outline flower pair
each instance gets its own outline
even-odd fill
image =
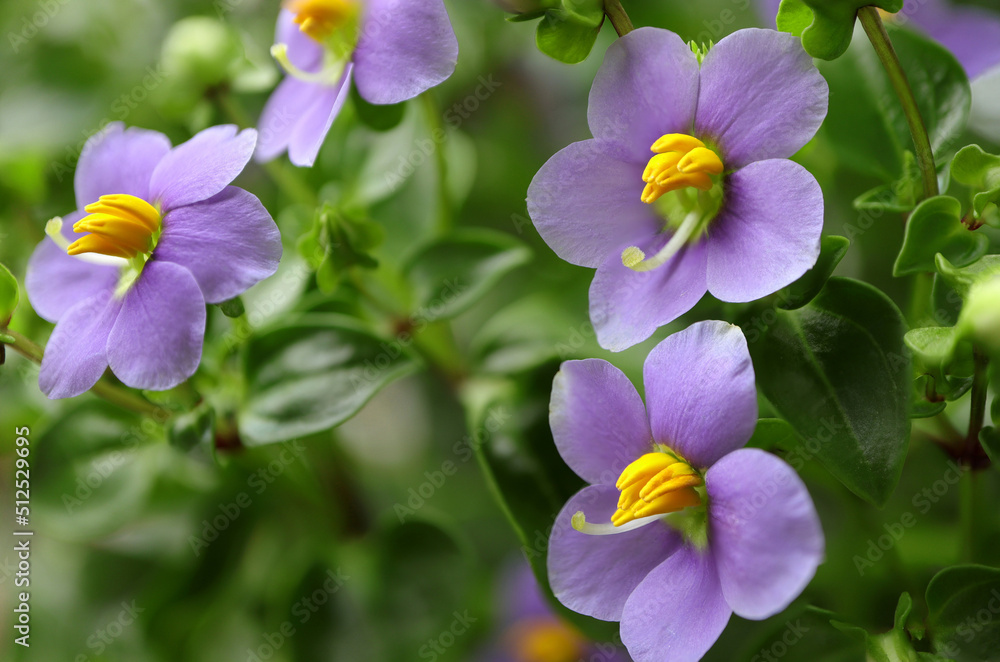
[[[569,608],[602,620],[620,621],[623,642],[636,662],[698,661],[720,635],[733,613],[757,621],[784,610],[811,580],[825,552],[822,529],[809,494],[798,475],[780,459],[761,450],[744,448],[758,420],[754,371],[742,331],[724,322],[706,321],[666,338],[649,355],[644,366],[645,404],[627,377],[606,361],[594,359],[564,362],[553,384],[550,421],[556,445],[565,462],[590,485],[573,496],[558,515],[549,543],[548,570],[554,594]]]

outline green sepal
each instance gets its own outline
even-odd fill
[[[917,273],[935,271],[935,254],[943,254],[949,261],[958,266],[966,266],[973,263],[985,254],[989,247],[989,240],[986,235],[970,231],[962,222],[961,202],[950,196],[938,196],[924,201],[914,210],[907,223],[903,244],[893,268],[893,275],[897,277]]]
[[[337,287],[343,274],[352,267],[375,269],[379,262],[369,254],[384,240],[384,232],[381,226],[374,222],[349,211],[325,204],[317,213],[311,230],[300,237],[297,246],[299,252],[307,261],[316,274],[317,285],[326,294],[331,294]]]
[[[224,315],[229,318],[239,318],[245,314],[245,307],[241,297],[238,296],[218,304],[219,308]]]
[[[804,48],[811,56],[826,60],[834,60],[845,53],[851,42],[858,10],[870,5],[895,13],[903,8],[903,0],[783,0],[780,7],[777,20],[778,29],[801,37]]]
[[[977,192],[974,198],[973,207],[976,218],[980,218],[988,205],[1000,202],[1000,156],[989,154],[977,145],[969,145],[958,152],[952,161],[951,168],[953,178],[958,182],[973,189]]]

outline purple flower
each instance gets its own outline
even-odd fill
[[[522,560],[518,564],[507,566],[502,573],[501,627],[487,650],[473,657],[482,662],[578,662],[582,660],[599,660],[603,662],[630,662],[631,658],[618,646],[610,643],[597,643],[587,640],[583,634],[557,616],[546,601],[529,565]]]
[[[647,338],[658,328],[688,311],[708,291],[723,301],[748,302],[777,291],[805,273],[817,260],[823,220],[822,191],[810,173],[787,159],[811,139],[825,117],[829,89],[796,37],[768,30],[741,30],[725,38],[702,57],[667,30],[641,27],[613,43],[591,90],[588,118],[594,139],[573,144],[553,156],[537,173],[528,191],[528,211],[544,241],[562,258],[574,264],[598,269],[590,289],[590,314],[601,346],[618,352]]]
[[[738,327],[707,320],[671,336],[654,348],[643,366],[647,407],[625,375],[607,362],[595,359],[565,362],[554,381],[550,420],[556,445],[565,461],[590,484],[571,498],[559,514],[550,540],[548,566],[553,593],[569,608],[596,618],[621,622],[622,640],[637,662],[699,660],[723,631],[732,613],[758,621],[782,611],[807,586],[824,554],[824,537],[811,498],[797,474],[779,458],[758,449],[741,449],[754,431],[757,413],[754,373],[744,337]]]
[[[414,97],[447,79],[456,68],[458,44],[442,0],[287,0],[279,15],[273,54],[288,74],[268,100],[259,122],[261,136],[255,159],[267,162],[286,151],[294,165],[309,167],[314,163],[324,139],[348,94],[352,75],[360,96],[372,104],[395,104]]]
[[[45,351],[39,378],[40,388],[51,398],[75,397],[93,387],[108,366],[122,382],[134,388],[162,390],[174,387],[195,373],[201,359],[207,304],[229,300],[276,271],[282,250],[279,232],[269,213],[254,195],[228,184],[241,172],[253,154],[257,132],[229,126],[212,126],[175,148],[164,134],[114,123],[88,141],[80,157],[75,176],[77,212],[49,222],[48,237],[37,247],[28,264],[26,287],[32,306],[41,317],[57,324]]]
[[[1000,137],[1000,15],[984,8],[958,4],[947,0],[905,0],[903,10],[893,15],[883,12],[887,21],[915,29],[936,41],[953,53],[964,68],[973,86],[973,103],[970,125],[985,135]],[[774,23],[781,0],[757,0],[766,20]]]

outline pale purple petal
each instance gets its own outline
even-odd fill
[[[310,104],[299,119],[290,137],[289,148],[289,157],[292,163],[301,167],[312,167],[334,120],[342,107],[350,91],[352,65],[348,65],[337,86],[317,86]]]
[[[606,361],[597,359],[564,362],[554,380],[550,408],[550,423],[555,443],[563,459],[578,475],[591,484],[614,485],[623,470],[642,455],[653,450],[652,437],[644,405],[634,386],[620,370]]]
[[[96,264],[77,257],[70,256],[50,238],[46,237],[36,248],[28,263],[25,284],[30,303],[38,316],[55,323],[75,305],[99,293],[113,291],[120,271],[112,266]],[[70,243],[82,236],[72,232],[72,225],[85,215],[77,212],[64,216],[63,235]]]
[[[98,201],[102,195],[125,194],[147,199],[152,173],[171,148],[170,140],[161,133],[132,127],[126,130],[121,122],[113,122],[89,139],[80,155],[75,174],[75,190],[78,209],[82,210],[85,206]]]
[[[600,346],[613,351],[622,351],[648,338],[661,326],[674,320],[692,308],[705,293],[707,288],[707,254],[704,241],[683,249],[664,265],[647,272],[635,272],[622,265],[620,254],[627,245],[620,245],[598,269],[590,289],[590,315]],[[650,241],[636,244],[649,255],[653,255],[669,241],[668,235],[661,235]]]
[[[703,61],[696,125],[698,137],[711,139],[719,145],[726,169],[733,170],[759,160],[790,157],[813,137],[826,116],[829,92],[827,83],[802,47],[800,39],[790,34],[761,29],[744,29],[729,35],[712,48]]]
[[[160,390],[174,388],[195,373],[201,358],[206,318],[205,302],[194,276],[180,265],[154,260],[147,262],[141,276],[124,297],[120,313],[107,341],[107,354],[111,369],[122,382],[134,388]]]
[[[299,25],[294,22],[294,14],[286,9],[282,9],[279,14],[277,23],[275,39],[275,44],[285,44],[288,48],[287,55],[291,63],[297,68],[307,72],[316,72],[321,68],[323,61],[324,49],[318,42],[301,31]]]
[[[819,255],[824,216],[824,203],[822,191],[812,174],[800,165],[784,158],[752,163],[727,177],[724,208],[712,223],[708,243],[708,289],[717,298],[730,302],[749,302],[775,292],[793,282],[814,266]]]
[[[559,257],[573,264],[594,268],[599,266],[623,244],[638,244],[654,236],[662,229],[663,223],[652,207],[640,201],[645,184],[642,180],[644,165],[623,162],[609,155],[597,140],[587,140],[570,145],[551,157],[536,174],[528,190],[528,212],[540,235]]]
[[[627,599],[648,573],[681,546],[680,535],[660,521],[620,534],[597,536],[584,534],[572,528],[571,519],[576,512],[583,511],[589,523],[608,523],[616,508],[620,492],[612,486],[601,485],[586,487],[569,500],[556,519],[549,542],[548,561],[549,581],[555,595],[566,606],[579,613],[610,621],[620,620]]]
[[[824,555],[824,538],[820,522],[807,489],[795,471],[782,460],[759,449],[742,449],[723,458],[706,473],[706,485],[710,500],[710,528],[709,537],[717,564],[722,590],[728,603],[737,614],[747,619],[762,620],[784,610],[802,591],[812,578]]]
[[[280,233],[269,213],[255,196],[239,188],[230,186],[219,194],[205,201],[174,209],[165,216],[163,233],[154,253],[156,260],[178,264],[188,270],[195,277],[207,303],[218,303],[231,299],[276,272],[282,252]]]
[[[702,553],[687,547],[683,547],[650,573],[627,600],[621,620],[621,635],[624,643],[635,662],[697,662],[712,646],[724,630],[733,612],[723,597],[713,558],[710,553]]]
[[[939,0],[906,0],[903,10],[894,16],[893,22],[901,25],[912,26],[938,42],[954,54],[964,68],[970,80],[976,78],[1000,63],[1000,14],[980,7],[964,6]]]
[[[362,97],[373,104],[393,104],[412,98],[444,81],[454,72],[458,56],[458,43],[442,0],[366,0],[361,35],[354,56],[357,89]]]
[[[118,316],[122,304],[113,297],[113,290],[108,289],[80,302],[62,315],[46,346],[39,374],[39,388],[51,399],[74,397],[84,393],[96,384],[108,366],[106,347],[109,336]]]
[[[150,184],[150,201],[160,202],[164,212],[182,206],[205,200],[222,191],[243,169],[251,157],[255,148],[257,133],[253,128],[237,133],[238,129],[235,125],[220,125],[203,130],[186,142],[172,149],[162,160],[153,172]]]
[[[515,562],[507,565],[502,571],[499,584],[502,609],[502,619],[505,625],[509,625],[526,617],[552,617],[552,607],[546,599],[540,587],[530,564],[519,555]]]
[[[644,365],[644,380],[647,406],[654,440],[675,450],[698,468],[709,467],[725,455],[745,445],[757,423],[757,406],[754,371],[744,336],[740,328],[722,321],[703,321],[666,338],[651,351]]]
[[[768,27],[776,27],[776,18],[782,0],[756,0],[759,13]]]
[[[677,133],[690,134],[698,102],[699,70],[697,59],[689,47],[676,34],[662,29],[645,27],[634,30],[616,41],[608,48],[604,61],[596,76],[589,98],[588,120],[592,134],[596,139],[608,143],[618,157],[644,166],[653,155],[649,147],[664,134]]]
[[[303,81],[290,76],[282,81],[271,95],[265,105],[258,123],[259,137],[254,157],[259,162],[268,162],[287,150],[297,126],[321,90],[321,86]]]

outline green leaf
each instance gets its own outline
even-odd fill
[[[887,75],[870,44],[859,42],[851,47],[847,55],[835,62],[821,62],[818,67],[830,85],[831,102],[828,115],[821,130],[826,142],[845,165],[857,171],[877,177],[885,184],[898,184],[901,188],[897,193],[900,203],[906,201],[905,188],[912,185],[912,158],[905,155],[914,148],[907,121]],[[895,29],[890,26],[891,38],[915,95],[920,113],[925,122],[933,152],[939,163],[945,163],[958,144],[956,138],[965,130],[971,105],[971,89],[963,68],[948,50],[912,30]]]
[[[245,314],[245,307],[241,298],[238,296],[217,305],[227,318],[238,318]]]
[[[211,449],[215,431],[215,411],[213,407],[203,404],[191,411],[181,413],[174,416],[171,421],[168,430],[168,442],[183,451],[187,451],[199,445],[203,445]]]
[[[761,418],[758,422],[751,439],[747,443],[748,447],[758,448],[770,451],[776,449],[788,449],[794,446],[798,439],[797,435],[793,427],[785,420],[773,418]]]
[[[820,254],[814,267],[796,281],[781,291],[778,295],[779,299],[778,307],[788,310],[794,310],[807,304],[817,296],[851,245],[847,238],[835,235],[827,235],[822,238]]]
[[[391,382],[415,369],[418,365],[399,341],[383,341],[353,319],[333,314],[303,316],[298,322],[256,335],[246,346],[246,364],[247,394],[239,415],[239,427],[245,444],[250,446],[284,441],[333,428],[356,414],[371,397]]]
[[[779,414],[792,425],[810,453],[818,458],[830,472],[857,495],[879,506],[887,501],[899,478],[909,439],[909,407],[911,384],[911,360],[903,339],[907,325],[893,302],[877,289],[858,281],[834,277],[811,303],[798,311],[778,311],[775,322],[762,330],[753,322],[744,325],[760,388]]]
[[[989,238],[984,234],[970,231],[962,222],[962,210],[960,201],[950,196],[938,196],[925,201],[916,208],[907,223],[903,244],[893,269],[893,275],[897,277],[914,273],[929,272],[935,270],[935,256],[939,253],[958,266],[965,266],[973,263],[985,254],[989,247]]]
[[[868,191],[854,200],[854,208],[860,211],[871,211],[895,213],[907,213],[913,210],[923,197],[923,184],[922,177],[915,157],[911,151],[905,150],[902,155],[903,175],[895,182],[878,186]],[[940,190],[947,190],[947,183],[943,183]]]
[[[426,321],[449,319],[461,313],[481,298],[510,271],[531,261],[531,251],[521,242],[508,234],[484,229],[463,229],[423,247],[409,260],[404,270],[413,288],[415,299],[414,316]]]
[[[935,266],[941,277],[962,299],[966,299],[973,285],[993,278],[1000,275],[1000,255],[987,255],[968,266],[958,268],[943,255],[937,255],[935,259]]]
[[[934,651],[958,662],[976,662],[995,659],[995,654],[1000,648],[1000,581],[1000,570],[980,565],[964,565],[944,569],[931,580],[925,593],[929,612],[928,621],[930,638]],[[985,612],[991,616],[984,620],[980,615]]]
[[[547,11],[538,26],[536,33],[536,44],[540,51],[559,61],[569,64],[576,64],[586,59],[593,47],[602,26],[604,15],[602,11],[596,25],[590,20],[581,20],[578,13],[561,8]]]
[[[904,336],[905,343],[913,352],[915,357],[925,366],[935,369],[943,369],[951,359],[954,352],[957,341],[954,328],[948,327],[924,327],[910,330]]]
[[[380,132],[388,131],[399,125],[405,116],[406,108],[406,102],[386,105],[373,104],[364,99],[358,91],[357,85],[352,83],[350,92],[350,96],[358,117],[366,126]]]
[[[1000,157],[987,153],[977,145],[969,145],[958,152],[952,162],[951,170],[953,178],[958,182],[972,188],[977,191],[974,200],[974,211],[977,218],[981,216],[989,204],[1000,202]]]
[[[980,443],[990,460],[993,467],[1000,472],[1000,431],[995,427],[989,426],[984,428],[980,431],[979,438]]]
[[[778,16],[778,29],[801,36],[804,49],[812,56],[827,60],[833,60],[844,54],[851,42],[858,9],[868,5],[873,5],[890,12],[901,11],[904,0],[783,0]]]
[[[5,326],[7,321],[10,319],[17,307],[19,300],[19,289],[17,280],[3,264],[0,264],[0,326]]]

